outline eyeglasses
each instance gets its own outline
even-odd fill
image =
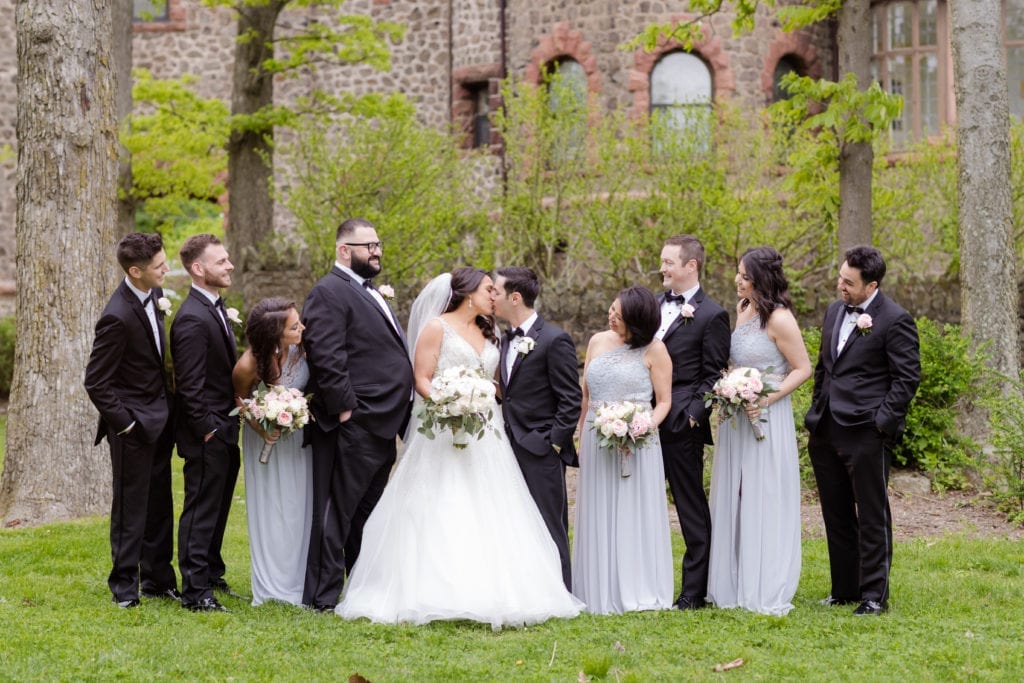
[[[343,243],[347,246],[354,247],[365,247],[368,251],[372,252],[376,251],[378,252],[382,252],[382,242],[378,241],[373,242],[355,243]]]

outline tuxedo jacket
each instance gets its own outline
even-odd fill
[[[213,303],[193,287],[189,287],[188,293],[175,316],[171,328],[171,345],[177,402],[176,441],[180,455],[193,452],[202,447],[205,435],[215,431],[214,437],[230,445],[237,444],[240,419],[229,414],[235,407],[232,373],[236,361],[237,351],[233,334],[229,336],[221,315]]]
[[[730,353],[731,334],[728,313],[702,290],[698,289],[689,302],[695,309],[691,320],[679,315],[668,329],[662,340],[666,346],[672,361],[672,407],[661,428],[662,438],[666,440],[678,440],[689,427],[691,416],[697,423],[696,428],[706,444],[713,443],[708,410],[705,406],[705,397],[727,367]],[[658,295],[659,305],[664,302],[665,294]]]
[[[108,303],[95,327],[95,337],[85,376],[85,389],[100,415],[95,443],[99,444],[110,427],[118,434],[134,422],[133,434],[137,434],[146,443],[155,443],[171,418],[172,398],[167,385],[164,361],[166,346],[163,311],[156,310],[157,325],[161,343],[159,351],[154,339],[149,319],[138,297],[123,280]],[[164,294],[160,287],[151,290],[155,300]]]
[[[873,319],[869,334],[862,334],[857,328],[852,331],[841,353],[835,351],[845,313],[843,301],[834,301],[826,310],[821,337],[821,346],[815,368],[812,404],[805,418],[805,424],[809,431],[814,432],[827,407],[837,423],[843,426],[873,425],[891,440],[899,439],[905,428],[905,416],[920,379],[919,341],[914,320],[905,310],[879,291],[865,312]]]
[[[311,410],[316,420],[316,427],[328,433],[339,426],[338,414],[352,409],[352,419],[372,433],[384,439],[394,438],[404,427],[410,414],[413,374],[404,333],[399,326],[394,325],[368,290],[335,265],[309,292],[303,309],[304,344],[311,377],[306,390],[312,393]]]
[[[575,344],[567,333],[538,316],[526,336],[535,340],[534,348],[527,354],[517,354],[506,382],[506,361],[510,340],[506,337],[502,340],[499,376],[502,392],[502,412],[513,441],[513,448],[517,447],[535,456],[545,456],[553,452],[552,444],[561,446],[560,456],[568,466],[577,462],[573,435],[581,411],[582,397]]]

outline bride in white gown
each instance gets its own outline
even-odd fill
[[[558,552],[529,492],[506,437],[500,410],[494,405],[492,421],[479,440],[471,437],[467,449],[455,449],[450,430],[439,430],[433,440],[416,431],[416,417],[408,430],[406,450],[365,527],[362,548],[335,613],[346,618],[366,617],[376,622],[420,624],[436,620],[471,620],[490,624],[494,629],[538,623],[553,617],[575,617],[583,606],[564,586]],[[463,267],[432,280],[416,300],[410,320],[409,339],[415,340],[413,350],[417,414],[435,372],[455,366],[477,367],[493,377],[500,357],[493,329],[493,281],[484,271]]]

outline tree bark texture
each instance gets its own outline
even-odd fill
[[[1018,326],[1019,306],[1012,227],[1008,94],[1004,56],[1001,41],[1001,0],[950,0],[952,47],[957,120],[958,204],[962,320],[966,331],[977,339],[988,343],[992,367],[1016,379],[1019,369]]]
[[[861,244],[871,244],[873,235],[872,210],[872,180],[873,150],[870,142],[843,142],[840,149],[839,164],[839,203],[838,232],[839,262],[848,248]],[[838,57],[837,62],[840,78],[848,72],[856,75],[859,89],[864,90],[871,85],[870,60],[872,52],[870,0],[844,0],[838,16],[837,32]]]
[[[16,235],[17,285],[17,347],[7,431],[6,460],[0,483],[0,520],[8,524],[40,523],[104,512],[110,496],[110,464],[107,448],[92,446],[98,417],[83,388],[83,378],[93,336],[93,325],[116,281],[117,268],[114,258],[118,158],[115,83],[112,70],[110,1],[17,0],[16,15],[18,68],[17,119],[18,169]]]
[[[247,274],[254,269],[255,253],[261,242],[273,232],[273,201],[271,196],[273,127],[268,126],[261,128],[233,129],[228,147],[228,182],[229,208],[226,234],[231,257],[235,267],[236,290],[244,290]],[[273,103],[273,75],[262,68],[263,61],[273,56],[273,39],[278,16],[288,2],[281,0],[272,0],[258,7],[239,2],[238,38],[235,50],[231,111],[234,116],[252,114]]]
[[[132,111],[133,102],[132,93],[132,65],[133,53],[132,49],[134,6],[133,0],[112,0],[112,17],[113,37],[112,46],[116,77],[117,118],[119,126],[124,125]],[[132,180],[131,156],[126,149],[119,145],[120,160],[118,174],[119,195],[118,200],[118,235],[123,236],[135,230],[135,205],[131,198]]]

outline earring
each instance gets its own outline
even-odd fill
[[[473,304],[472,299],[468,299],[469,304],[468,306],[471,311],[473,308]]]

